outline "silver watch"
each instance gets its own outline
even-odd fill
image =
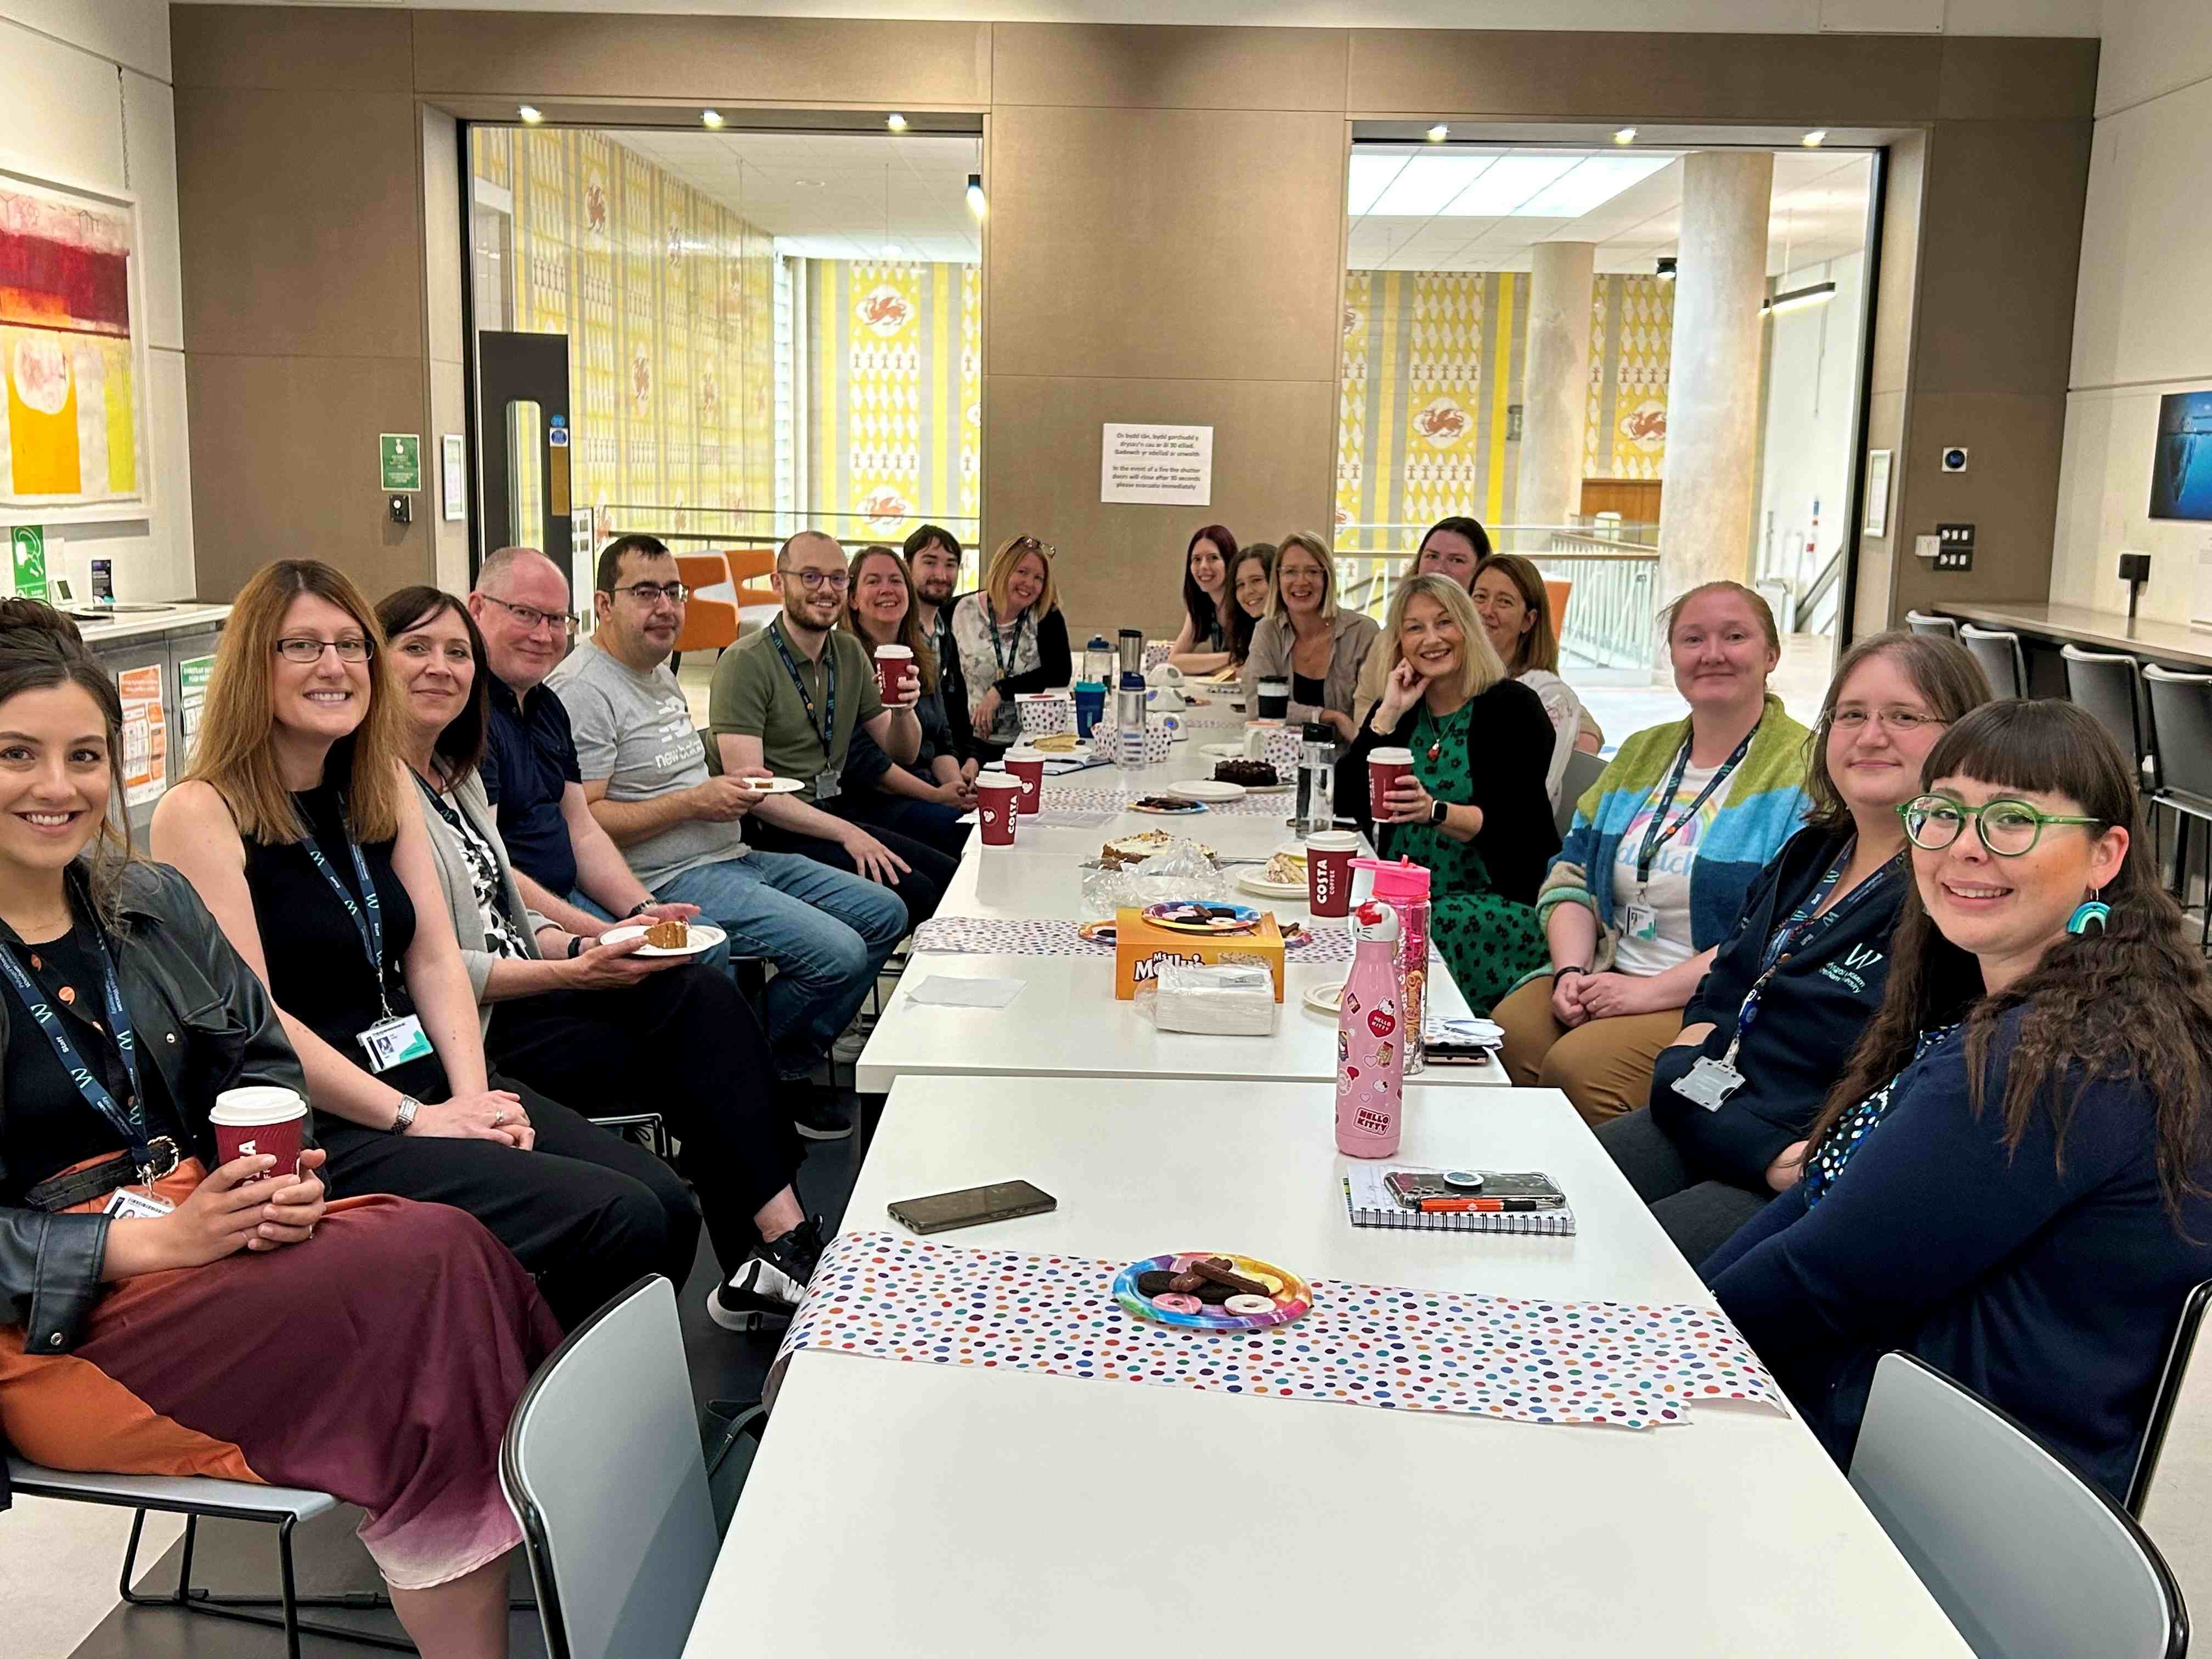
[[[410,1130],[422,1103],[416,1097],[402,1096],[390,1133],[398,1135],[404,1135]]]

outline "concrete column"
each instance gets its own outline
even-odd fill
[[[1686,158],[1678,274],[1675,287],[1657,601],[1663,604],[1698,582],[1724,578],[1747,582],[1752,575],[1765,294],[1773,163],[1769,152],[1696,153]]]
[[[1585,434],[1589,375],[1594,243],[1552,241],[1535,244],[1531,270],[1524,379],[1524,412],[1514,520],[1528,525],[1562,525],[1578,510],[1585,461]]]

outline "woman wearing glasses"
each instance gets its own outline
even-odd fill
[[[366,600],[343,574],[316,561],[280,560],[263,568],[240,593],[221,643],[191,771],[158,805],[152,829],[153,851],[189,879],[232,945],[264,981],[304,1069],[317,1130],[336,1188],[449,1204],[473,1213],[534,1273],[554,1314],[571,1327],[645,1273],[688,1278],[701,1221],[689,1190],[659,1160],[522,1085],[488,1072],[476,1005],[402,756],[403,711],[380,629]]]
[[[1336,605],[1333,560],[1317,536],[1292,532],[1279,542],[1273,566],[1273,588],[1268,613],[1255,629],[1243,675],[1247,707],[1257,712],[1256,687],[1261,680],[1287,682],[1291,691],[1286,719],[1290,724],[1328,724],[1343,742],[1357,737],[1355,695],[1361,672],[1382,636],[1375,619]]]
[[[987,763],[1019,739],[1020,727],[1013,701],[1018,695],[1064,686],[1070,683],[1072,665],[1065,621],[1058,607],[1051,562],[1054,549],[1033,536],[1019,536],[1004,542],[992,558],[979,591],[963,599],[953,608],[952,627],[964,679],[969,691],[971,722],[977,747]]]
[[[1913,1354],[2014,1416],[2117,1499],[2127,1486],[2176,1315],[2188,1290],[2212,1269],[2212,985],[2142,834],[2135,768],[2096,720],[2069,702],[2006,701],[1980,708],[1951,726],[1923,763],[1923,793],[1903,808],[1911,872],[1883,1003],[1813,1126],[1802,1179],[1731,1239],[1703,1270],[1718,1298],[1841,1463],[1850,1461],[1876,1358],[1891,1349]]]
[[[1865,640],[1846,653],[1832,682],[1813,736],[1807,775],[1808,818],[1753,884],[1740,921],[1684,1011],[1682,1033],[1656,1057],[1649,1106],[1599,1125],[1598,1138],[1685,1256],[1700,1261],[1796,1178],[1805,1132],[1885,992],[1891,936],[1906,885],[1900,804],[1920,793],[1920,764],[1944,731],[1990,696],[1983,672],[1955,641],[1893,632]]]

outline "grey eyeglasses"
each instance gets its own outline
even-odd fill
[[[296,636],[278,639],[275,643],[275,651],[287,660],[295,664],[306,665],[318,662],[325,651],[334,651],[341,663],[358,663],[365,661],[374,653],[370,642],[362,636],[349,636],[335,641]]]

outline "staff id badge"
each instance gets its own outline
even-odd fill
[[[1710,1111],[1717,1110],[1745,1080],[1741,1073],[1727,1061],[1702,1056],[1686,1074],[1673,1082],[1673,1091]]]
[[[1655,908],[1646,903],[1631,902],[1624,909],[1623,928],[1627,936],[1640,939],[1650,939],[1656,937],[1656,917]]]
[[[174,1206],[150,1192],[118,1188],[111,1192],[103,1209],[103,1214],[119,1219],[157,1219],[172,1213]]]
[[[826,767],[817,774],[814,781],[814,802],[818,805],[836,799],[841,792],[841,769]]]
[[[389,1017],[373,1024],[357,1036],[356,1041],[365,1051],[369,1071],[378,1074],[410,1060],[430,1055],[434,1050],[417,1016],[411,1014],[403,1017]]]

